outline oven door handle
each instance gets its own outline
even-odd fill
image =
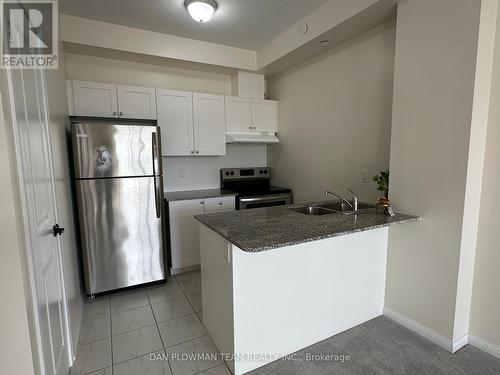
[[[291,194],[280,194],[278,195],[273,195],[261,197],[248,197],[240,198],[240,202],[242,203],[263,202],[268,202],[280,200],[287,200],[291,198]]]

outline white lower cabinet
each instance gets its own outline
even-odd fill
[[[172,268],[174,270],[199,264],[200,262],[199,237],[199,232],[198,223],[194,218],[195,215],[199,215],[204,213],[204,199],[198,200],[175,201],[169,203],[170,237]]]
[[[231,211],[235,209],[235,196],[222,197],[191,200],[174,201],[169,202],[169,221],[171,261],[172,261],[171,270],[173,274],[177,273],[184,268],[199,265],[200,261],[199,224],[193,217],[197,215],[220,212]]]
[[[209,198],[205,199],[205,214],[212,213],[231,211],[235,211],[235,199],[232,195],[231,197]]]

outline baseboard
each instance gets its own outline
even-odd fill
[[[452,353],[454,353],[460,349],[465,346],[469,343],[470,338],[469,334],[466,334],[461,337],[453,341],[452,346]]]
[[[384,308],[384,315],[388,318],[398,323],[425,338],[438,345],[451,353],[455,352],[464,346],[468,344],[469,340],[469,335],[465,335],[454,341],[451,340],[432,330],[413,320],[394,311],[389,308]]]
[[[480,350],[485,352],[497,358],[500,358],[500,347],[490,343],[484,340],[474,336],[469,336],[469,343],[473,346]]]
[[[200,266],[199,263],[197,264],[184,266],[179,268],[170,268],[170,273],[171,275],[175,275],[187,272],[200,270]]]

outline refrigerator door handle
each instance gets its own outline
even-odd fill
[[[161,218],[161,208],[162,200],[161,198],[163,189],[162,184],[162,177],[160,176],[155,176],[154,178],[155,188],[154,186],[155,192],[155,198],[156,216],[157,218]]]
[[[156,131],[152,133],[152,146],[153,168],[153,175],[156,176],[162,175],[162,161],[161,156],[162,154],[160,138],[160,133],[161,129],[158,127],[156,127]]]
[[[158,133],[156,132],[152,134],[152,146],[153,168],[154,182],[155,186],[154,189],[155,199],[156,217],[161,219],[161,193],[162,195],[161,173],[158,173],[160,165],[159,160],[159,154],[158,145],[159,145],[157,137],[158,137]],[[159,129],[156,130],[159,131]],[[160,175],[160,177],[157,176]]]
[[[161,175],[159,172],[160,165],[159,165],[158,144],[157,133],[155,132],[153,133],[152,134],[152,150],[153,166],[153,174],[154,176]]]

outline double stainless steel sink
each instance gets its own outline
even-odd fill
[[[362,212],[364,210],[369,209],[375,206],[363,203],[358,203],[358,211],[353,211],[351,207],[347,203],[341,202],[335,202],[333,203],[329,203],[309,205],[306,206],[290,208],[293,211],[308,215],[312,215],[316,216],[321,215],[326,215],[338,213],[348,215]]]

